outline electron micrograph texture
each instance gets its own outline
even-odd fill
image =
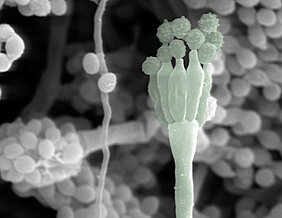
[[[0,218],[220,218],[282,218],[282,213],[282,47],[282,0],[0,0],[0,211]]]

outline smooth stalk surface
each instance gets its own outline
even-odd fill
[[[172,124],[169,124],[168,131],[169,129],[169,137],[171,148],[175,163],[175,180],[176,178],[175,187],[175,195],[176,217],[179,218],[192,218],[194,202],[193,176],[193,169],[192,165],[196,149],[197,137],[199,128],[197,121],[190,122],[186,120],[181,122],[176,122]]]

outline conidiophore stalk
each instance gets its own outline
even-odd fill
[[[176,217],[179,218],[192,218],[194,200],[193,187],[193,170],[192,166],[196,148],[197,138],[199,128],[197,121],[190,122],[186,120],[181,122],[176,122],[168,126],[170,144],[175,163],[175,195]]]
[[[198,121],[199,127],[202,127],[207,120],[208,116],[208,100],[210,96],[210,92],[212,87],[212,76],[210,70],[210,64],[205,64],[203,69],[204,71],[204,81],[203,85],[202,94],[200,98],[200,100],[197,114],[196,119]]]
[[[200,96],[202,95],[202,91],[204,78],[204,72],[201,66],[198,58],[198,54],[197,50],[191,50],[189,54],[189,64],[187,70],[187,85],[188,90],[187,97],[187,105],[186,120],[190,121],[192,122],[195,118],[197,114],[199,104],[200,100]]]

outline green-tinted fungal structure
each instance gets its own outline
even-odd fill
[[[187,86],[188,90],[187,97],[187,104],[188,106],[186,110],[186,120],[192,122],[195,118],[197,114],[199,104],[203,86],[204,76],[204,72],[201,66],[198,58],[198,54],[197,50],[192,50],[189,54],[189,63],[186,74],[187,74]]]
[[[169,90],[168,95],[169,111],[176,122],[179,122],[185,120],[186,108],[187,85],[187,81],[185,67],[184,69],[183,59],[177,59],[176,61],[176,65],[169,78],[168,89]]]
[[[145,61],[143,62],[142,67],[143,72],[150,76],[150,79],[148,87],[148,92],[151,98],[151,101],[154,108],[156,104],[156,103],[159,99],[159,97],[156,80],[157,71],[158,71],[161,65],[160,61],[155,57],[147,57]]]
[[[216,31],[214,32],[212,32],[206,36],[206,41],[212,43],[214,46],[215,44],[216,49],[218,50],[222,47],[223,43],[223,36],[220,32]]]
[[[208,119],[209,110],[208,109],[208,101],[210,97],[210,93],[212,85],[212,77],[210,72],[209,71],[209,64],[205,65],[204,66],[204,80],[202,90],[202,94],[199,101],[198,112],[197,110],[196,120],[198,121],[199,127],[202,127],[204,124]]]
[[[157,30],[157,37],[158,37],[160,42],[163,43],[169,43],[173,40],[174,36],[173,31],[171,25],[171,23],[166,20],[164,20],[163,24],[159,26],[159,28]]]
[[[209,42],[206,42],[199,48],[198,53],[198,58],[200,63],[202,64],[206,64],[211,63],[214,58],[215,58],[216,54],[216,46],[213,44]]]
[[[160,99],[162,111],[166,119],[167,123],[172,123],[175,121],[169,111],[168,104],[168,85],[169,77],[173,70],[173,67],[171,61],[172,56],[171,55],[169,51],[169,47],[167,45],[163,45],[158,49],[157,54],[158,60],[161,61],[161,66],[157,73],[157,87],[160,94]],[[157,115],[159,111],[155,111]]]
[[[184,62],[182,58],[184,57],[186,52],[186,48],[184,42],[180,40],[174,40],[170,43],[169,47],[169,51],[174,58],[176,59],[176,63],[174,68],[169,78],[168,89],[169,90],[168,95],[168,101],[169,111],[172,116],[176,122],[184,121],[186,112],[186,108],[187,88],[187,84],[186,71],[184,66]]]
[[[210,32],[215,32],[219,26],[219,21],[216,17],[216,15],[211,13],[207,13],[202,15],[198,22],[198,28],[206,35],[212,33]]]
[[[184,57],[186,53],[186,48],[184,42],[181,40],[176,39],[174,40],[170,43],[170,44],[168,48],[169,50],[170,55],[176,59],[180,59]]]
[[[168,122],[167,122],[162,109],[160,99],[160,94],[157,85],[157,73],[161,67],[162,64],[161,63],[156,57],[147,57],[145,61],[143,62],[142,66],[142,70],[145,74],[150,75],[150,78],[148,86],[148,93],[149,93],[152,105],[155,111],[155,113],[159,121],[162,126],[166,127],[168,126]]]
[[[219,25],[218,20],[214,14],[209,13],[201,16],[197,27],[191,30],[191,24],[189,20],[183,16],[170,22],[166,20],[160,26],[157,31],[157,36],[163,45],[157,50],[157,57],[150,57],[145,60],[142,66],[143,73],[150,75],[148,90],[157,118],[162,125],[168,128],[170,144],[175,163],[175,176],[176,180],[175,189],[176,218],[192,218],[193,207],[194,203],[193,190],[192,164],[196,148],[198,131],[215,112],[216,102],[210,94],[212,85],[211,64],[217,53],[223,44],[223,35],[217,29]],[[187,67],[185,67],[184,58],[188,52],[189,62]]]
[[[174,123],[168,126],[169,134],[169,139],[173,156],[175,163],[175,180],[176,178],[175,187],[175,194],[176,218],[192,218],[194,201],[193,190],[193,170],[192,166],[193,162],[193,158],[196,150],[197,137],[199,128],[197,121],[190,122],[186,120],[184,121]]]
[[[191,50],[199,49],[203,43],[204,43],[206,39],[205,40],[205,35],[200,30],[196,28],[196,29],[191,30],[187,35],[185,39],[185,40],[187,44]]]
[[[189,20],[183,16],[179,18],[177,18],[171,22],[171,26],[174,36],[179,39],[184,39],[186,35],[190,32],[191,28],[191,24]]]

